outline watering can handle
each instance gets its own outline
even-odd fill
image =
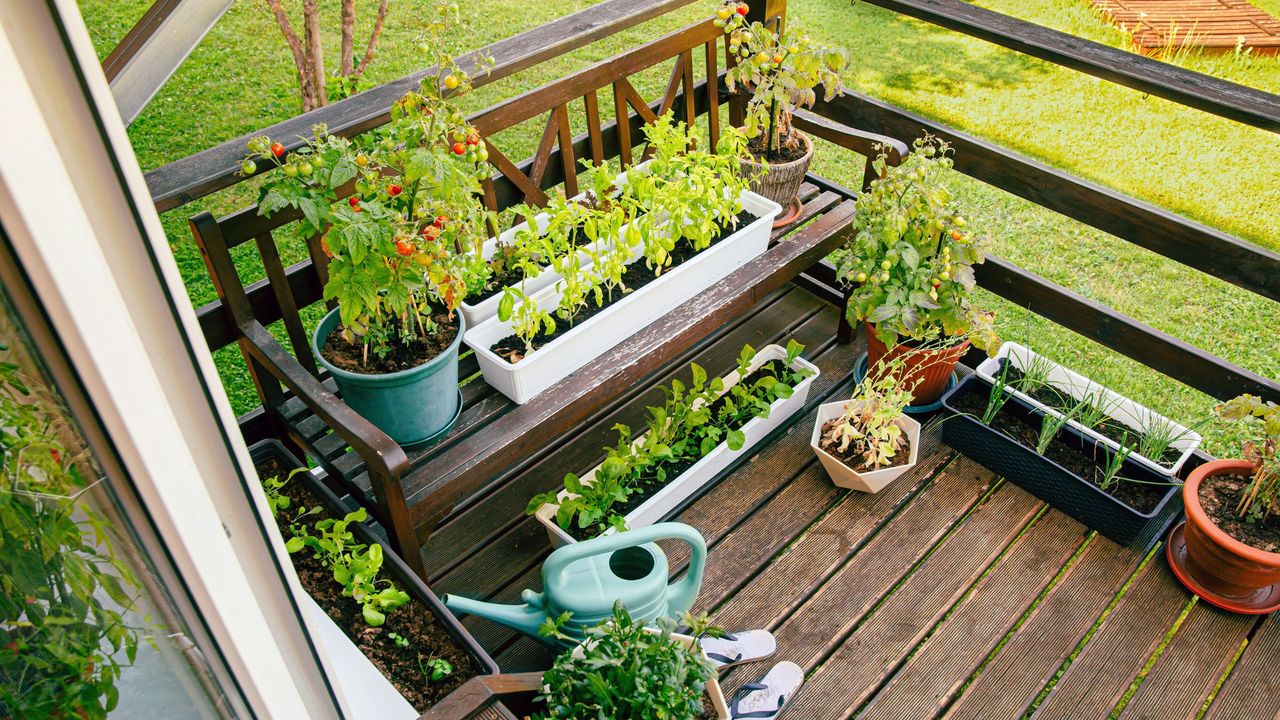
[[[687,594],[692,596],[689,601],[690,607],[702,582],[707,551],[705,541],[699,532],[691,526],[681,523],[670,522],[594,538],[586,541],[563,546],[551,553],[544,565],[544,572],[548,580],[562,573],[570,564],[579,560],[665,539],[678,539],[687,543],[691,550],[690,564],[686,577],[672,587],[677,596]]]

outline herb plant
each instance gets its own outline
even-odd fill
[[[439,311],[451,313],[472,288],[483,286],[491,269],[481,256],[482,243],[497,220],[483,205],[481,181],[488,177],[487,148],[452,100],[471,80],[444,48],[443,23],[430,23],[424,51],[443,68],[440,77],[425,78],[419,90],[407,93],[391,107],[391,122],[374,137],[358,142],[329,135],[322,125],[313,129],[314,139],[286,157],[283,146],[264,136],[252,138],[243,171],[254,172],[258,161],[277,166],[259,198],[259,213],[268,217],[289,207],[302,213],[301,231],[304,236],[319,234],[330,261],[323,297],[339,303],[344,338],[362,343],[365,356],[402,358],[415,343],[440,331],[434,318]],[[343,203],[338,201],[349,185],[355,190]],[[441,10],[457,15],[457,5]]]
[[[1237,511],[1242,518],[1255,522],[1265,519],[1280,510],[1276,503],[1280,495],[1280,406],[1273,402],[1263,400],[1256,396],[1245,394],[1220,405],[1216,408],[1217,415],[1224,419],[1241,421],[1249,424],[1252,436],[1242,445],[1242,458],[1256,464],[1253,479],[1242,494],[1237,506]]]
[[[613,720],[696,720],[703,717],[703,694],[715,671],[698,646],[697,638],[724,635],[719,629],[711,628],[704,617],[683,617],[696,641],[689,645],[674,637],[675,622],[668,618],[658,618],[656,631],[634,620],[620,602],[615,604],[612,619],[585,631],[587,638],[580,648],[563,652],[543,677],[544,689],[539,698],[546,708],[534,717],[540,720],[602,718]],[[553,624],[548,630],[553,633],[557,630]]]
[[[1074,409],[1066,413],[1045,413],[1042,417],[1041,428],[1036,441],[1036,450],[1038,454],[1044,455],[1049,445],[1061,430],[1075,415]]]
[[[745,131],[752,140],[752,150],[769,160],[776,160],[783,149],[794,151],[802,144],[792,126],[792,115],[798,107],[813,106],[817,99],[816,89],[820,84],[825,90],[825,100],[829,101],[843,92],[840,74],[848,63],[843,50],[818,43],[791,22],[779,33],[760,22],[745,23],[745,2],[718,2],[714,23],[728,34],[729,51],[738,62],[726,72],[726,85],[731,91],[741,84],[752,92],[747,107]]]
[[[109,519],[81,499],[98,477],[56,397],[37,380],[22,373],[16,364],[2,360],[0,364],[0,450],[3,454],[0,506],[0,616],[0,716],[22,720],[42,718],[103,719],[118,706],[121,670],[134,663],[142,630],[129,624],[124,609],[134,607],[141,585],[113,542],[114,532]]]
[[[979,347],[993,354],[1000,344],[992,325],[993,313],[978,311],[969,300],[975,284],[973,265],[984,261],[983,243],[969,230],[946,184],[952,167],[948,144],[930,136],[915,140],[913,152],[897,167],[889,167],[883,149],[874,162],[880,179],[874,180],[869,191],[858,196],[855,217],[856,233],[835,257],[839,277],[852,287],[847,311],[850,321],[869,322],[878,338],[892,349],[902,340],[925,341],[966,336]]]
[[[554,490],[532,497],[526,512],[534,515],[544,504],[558,504],[556,523],[562,528],[597,535],[611,528],[625,530],[625,518],[616,510],[637,492],[662,486],[723,443],[731,450],[741,450],[746,440],[741,428],[754,417],[767,417],[772,402],[792,396],[795,387],[807,376],[807,371],[790,369],[804,348],[793,340],[788,345],[785,360],[767,362],[754,372],[750,369],[757,353],[747,345],[740,354],[737,367],[740,381],[727,388],[721,378],[709,379],[704,369],[693,363],[691,385],[675,380],[664,389],[664,404],[648,408],[647,430],[634,439],[630,427],[617,424],[618,439],[589,482],[572,473],[565,476],[565,488],[571,494],[562,500]]]
[[[905,407],[914,399],[912,389],[899,383],[893,364],[903,364],[900,358],[886,362],[883,358],[877,372],[871,373],[856,387],[846,407],[844,415],[835,422],[830,422],[821,429],[820,446],[833,448],[841,454],[851,454],[860,458],[862,463],[853,470],[872,470],[891,465],[898,452],[903,449],[907,441],[899,421],[903,416]]]

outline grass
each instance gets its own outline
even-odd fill
[[[1228,121],[851,0],[793,1],[790,16],[823,40],[845,46],[853,59],[846,80],[848,86],[1269,248],[1280,249],[1273,208],[1280,206],[1280,183],[1275,182],[1280,136]],[[969,208],[971,224],[991,236],[993,252],[1049,279],[1267,377],[1280,377],[1280,356],[1273,339],[1280,322],[1280,306],[961,175],[953,182],[956,193]],[[295,114],[299,110],[292,61],[263,3],[236,3],[129,130],[141,165],[148,169]],[[999,311],[1001,332],[1184,424],[1191,425],[1208,414],[1213,400],[1088,340],[983,292],[979,301]],[[699,3],[477,91],[468,104],[475,110],[700,18],[707,6]],[[250,181],[164,215],[162,220],[194,304],[215,298],[185,219],[202,210],[223,214],[253,201],[256,189]],[[1119,48],[1127,39],[1080,0],[980,0],[983,6]],[[477,47],[589,5],[588,0],[558,0],[521,4],[519,14],[499,0],[478,0],[461,35],[467,47]],[[1181,52],[1168,59],[1182,66],[1271,92],[1280,92],[1280,58]],[[372,82],[383,82],[418,69],[413,43],[420,21],[407,3],[394,3],[378,58],[369,70]],[[151,0],[79,0],[100,55],[114,45]],[[258,402],[233,346],[215,355],[234,407],[243,412]],[[814,170],[852,187],[858,184],[862,158],[824,145]],[[510,157],[525,157],[535,146],[541,125],[532,121],[497,138]],[[1211,453],[1233,454],[1236,437],[1231,428],[1210,424],[1203,429]],[[639,89],[650,99],[661,92],[667,70],[660,68],[646,74]],[[236,257],[246,279],[263,275],[249,249]],[[285,241],[286,263],[304,256],[299,242]],[[1254,0],[1262,8],[1280,16],[1280,0]],[[321,2],[336,20],[335,0]]]

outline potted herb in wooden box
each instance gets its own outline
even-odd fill
[[[1201,443],[1202,438],[1194,429],[1183,426],[1017,343],[1004,342],[995,357],[986,359],[974,372],[990,381],[1003,372],[1008,372],[1008,385],[1018,397],[1043,411],[1059,415],[1081,407],[1069,420],[1070,424],[1118,451],[1122,440],[1127,438],[1134,446],[1132,459],[1163,475],[1176,476]]]
[[[848,61],[842,50],[816,42],[792,21],[780,33],[760,22],[746,23],[747,4],[742,2],[718,2],[716,25],[726,30],[731,64],[724,77],[728,89],[734,90],[739,84],[749,91],[744,130],[751,139],[749,146],[750,156],[741,160],[742,173],[751,179],[751,190],[789,209],[775,224],[780,226],[792,222],[801,210],[797,195],[813,158],[814,148],[812,140],[791,125],[796,108],[813,105],[817,98],[815,87],[823,86],[828,101],[844,92],[840,75]]]
[[[594,243],[587,257],[573,253],[562,255],[551,265],[560,278],[553,286],[528,296],[520,287],[507,286],[499,303],[497,316],[468,332],[465,341],[475,352],[486,382],[516,402],[522,404],[659,318],[684,303],[767,249],[770,219],[778,213],[777,205],[746,190],[746,183],[733,172],[745,142],[741,134],[726,128],[716,149],[708,150],[701,130],[673,123],[668,113],[644,128],[655,155],[644,168],[632,168],[618,195],[606,207],[588,208],[578,219]]]
[[[697,642],[701,637],[723,635],[702,617],[685,616],[684,621],[690,628],[690,635],[675,634],[675,623],[667,618],[659,619],[655,628],[635,622],[621,603],[617,603],[611,620],[587,630],[587,641],[561,654],[543,677],[544,687],[538,699],[543,710],[533,716],[539,720],[601,718],[613,720],[729,720],[730,714],[714,668]]]
[[[422,713],[475,675],[498,673],[496,664],[436,596],[395,553],[385,551],[364,522],[368,515],[363,508],[349,513],[337,497],[276,440],[255,443],[249,450],[302,586],[340,630],[418,713]]]
[[[921,425],[905,414],[904,409],[914,398],[911,389],[902,385],[889,372],[879,372],[858,384],[851,398],[819,405],[810,444],[835,485],[870,493],[879,492],[893,480],[915,466],[918,457]]]
[[[565,489],[541,494],[531,500],[528,509],[545,527],[552,545],[557,547],[622,529],[643,527],[663,520],[740,457],[743,450],[756,444],[804,407],[812,381],[819,375],[818,368],[800,357],[803,347],[791,340],[786,348],[771,344],[757,353],[748,345],[740,355],[736,371],[708,382],[705,371],[694,363],[692,384],[687,387],[678,380],[665,390],[665,405],[649,408],[648,430],[634,439],[628,426],[618,426],[619,440],[603,462],[582,478],[571,473],[565,477]]]
[[[916,405],[932,404],[944,391],[955,366],[971,343],[994,354],[1000,344],[992,326],[993,314],[976,309],[969,300],[976,281],[972,266],[985,260],[981,240],[968,230],[947,185],[952,165],[947,144],[929,136],[915,140],[914,149],[898,167],[888,167],[883,153],[875,161],[880,178],[872,182],[871,190],[858,196],[855,221],[856,233],[836,255],[838,276],[852,288],[846,310],[850,321],[866,323],[869,368],[879,367],[881,357],[902,358],[905,362],[894,375],[914,388]]]
[[[1063,415],[1046,414],[1011,394],[1004,373],[993,383],[974,375],[967,378],[941,399],[948,416],[942,423],[942,441],[1120,544],[1143,547],[1153,542],[1181,510],[1179,484],[1133,460],[1127,442],[1118,451],[1067,424],[1071,411]]]
[[[1222,418],[1250,422],[1253,436],[1243,444],[1242,459],[1210,461],[1192,471],[1182,491],[1188,520],[1171,533],[1166,552],[1175,573],[1188,588],[1212,604],[1231,611],[1250,614],[1264,614],[1280,609],[1280,406],[1246,394],[1222,405],[1216,410]]]
[[[250,174],[262,160],[279,166],[262,191],[258,211],[268,217],[288,207],[301,213],[302,235],[322,234],[322,246],[329,257],[323,297],[339,305],[319,322],[311,342],[317,360],[332,374],[345,402],[403,446],[424,443],[440,436],[454,424],[461,409],[458,388],[458,353],[467,324],[456,310],[469,288],[482,285],[491,271],[480,250],[495,217],[482,204],[482,181],[488,178],[487,152],[479,135],[450,98],[470,87],[468,76],[447,53],[439,52],[441,24],[431,24],[430,53],[444,65],[444,81],[431,77],[395,103],[380,142],[360,142],[329,135],[318,125],[314,139],[286,157],[284,147],[264,136],[251,139],[244,170]],[[355,193],[338,203],[339,191],[352,183]]]

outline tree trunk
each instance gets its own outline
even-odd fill
[[[325,87],[325,77],[321,39],[319,16],[318,0],[303,0],[304,27],[306,54],[313,85],[313,108],[327,105],[327,93]],[[304,108],[307,101],[304,97]]]
[[[339,74],[344,77],[352,75],[354,71],[353,39],[355,16],[355,0],[342,0],[341,17],[341,54]]]

